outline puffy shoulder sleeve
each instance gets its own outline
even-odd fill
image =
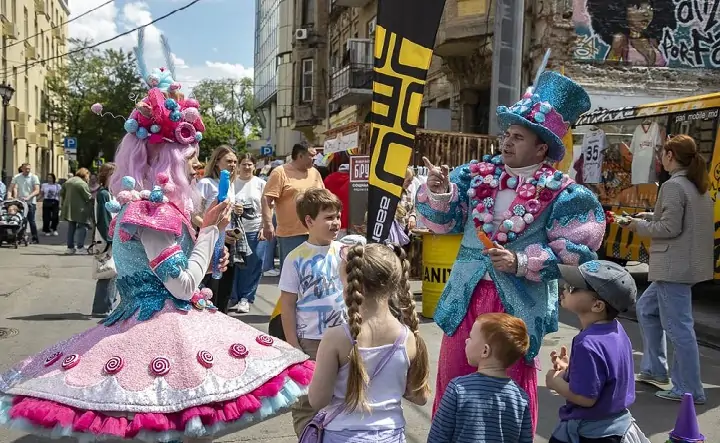
[[[140,229],[138,235],[147,255],[151,269],[173,296],[182,300],[190,300],[197,289],[209,266],[215,244],[219,236],[219,230],[215,226],[203,228],[200,232],[194,247],[189,257],[184,253],[175,236],[169,233],[158,230],[147,228]]]
[[[539,243],[530,245],[522,252],[518,252],[518,275],[534,281],[546,281],[558,279],[560,275],[557,264],[578,265],[597,258],[596,252],[601,246],[605,231],[606,223],[604,211],[596,196],[584,186],[573,183],[566,187],[556,198],[549,210],[551,211],[546,225],[548,244],[544,245]]]

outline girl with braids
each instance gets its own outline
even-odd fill
[[[392,443],[405,442],[402,397],[421,406],[426,403],[429,395],[429,364],[427,348],[418,331],[419,322],[409,284],[409,264],[404,251],[399,245],[369,244],[358,244],[341,248],[342,267],[341,272],[345,290],[345,301],[348,307],[348,324],[328,330],[323,337],[319,347],[315,372],[309,391],[310,404],[317,410],[329,405],[325,423],[324,443],[371,441]],[[394,316],[389,306],[396,302],[401,312],[401,321]]]

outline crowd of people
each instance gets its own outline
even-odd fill
[[[256,176],[256,158],[223,145],[215,149],[199,179],[198,144],[204,127],[194,99],[185,99],[168,71],[148,73],[149,95],[134,107],[113,163],[102,166],[93,191],[88,170],[80,170],[60,188],[46,189],[45,196],[60,196],[63,218],[69,222],[68,253],[84,246],[86,220],[93,217],[98,237],[92,251],[105,267],[114,259],[113,272],[98,280],[93,312],[106,317],[101,324],[23,361],[0,378],[0,421],[33,432],[86,438],[107,437],[169,442],[210,441],[291,409],[294,430],[301,442],[406,442],[402,399],[424,406],[432,394],[429,351],[420,331],[403,236],[419,222],[436,233],[463,233],[463,243],[434,317],[443,332],[429,442],[533,442],[537,422],[538,356],[544,336],[557,330],[560,306],[577,316],[582,328],[570,346],[553,351],[544,384],[564,398],[550,443],[648,443],[629,410],[635,400],[634,348],[617,317],[636,303],[637,289],[630,272],[617,264],[596,259],[608,219],[594,194],[549,165],[565,156],[562,136],[591,103],[583,88],[563,76],[547,71],[518,105],[497,109],[504,135],[499,153],[453,169],[426,162],[427,182],[416,186],[409,170],[391,240],[369,245],[363,237],[344,233],[345,195],[328,189],[314,164],[315,150],[299,143],[292,148],[291,161],[273,168],[266,181]],[[663,165],[673,178],[662,185],[655,212],[634,218],[628,228],[654,239],[649,273],[652,281],[638,305],[645,350],[639,381],[669,382],[664,345],[666,332],[676,348],[671,389],[658,391],[658,397],[676,401],[689,391],[697,404],[705,402],[690,308],[690,286],[712,277],[712,203],[707,194],[707,171],[691,137],[677,135],[664,146]],[[269,336],[224,313],[251,311],[273,240],[277,242],[280,264],[279,297]],[[42,191],[27,174],[15,183],[28,203]],[[219,201],[221,171],[231,173],[227,200]],[[703,262],[689,260],[691,249],[703,256]],[[332,189],[343,189],[342,180],[330,180]],[[213,254],[225,233],[221,257]],[[88,214],[88,201],[95,201],[94,214]],[[709,231],[692,227],[707,222]]]

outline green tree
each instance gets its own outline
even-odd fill
[[[132,53],[121,50],[108,49],[103,51],[93,48],[73,53],[66,58],[66,64],[54,72],[47,80],[49,95],[47,110],[55,116],[59,124],[64,126],[67,135],[78,139],[78,166],[91,167],[95,159],[101,151],[106,161],[112,161],[117,145],[125,134],[123,119],[110,116],[101,117],[91,112],[90,107],[95,103],[103,104],[103,112],[108,112],[118,116],[127,116],[133,105],[146,91],[135,68],[135,60]],[[70,39],[70,49],[87,48],[92,42],[85,40]]]
[[[252,79],[244,78],[239,80],[231,79],[223,79],[219,80],[205,79],[193,87],[192,95],[201,104],[201,111],[206,128],[200,147],[200,158],[207,158],[217,146],[229,143],[230,138],[236,138],[235,148],[239,152],[245,152],[247,140],[258,138],[259,129],[258,120],[253,108],[253,88]]]

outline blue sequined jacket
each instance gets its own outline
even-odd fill
[[[487,272],[495,284],[505,311],[524,320],[530,336],[530,348],[526,358],[529,362],[538,354],[544,335],[558,331],[558,264],[579,264],[597,257],[596,251],[601,245],[605,230],[605,215],[600,203],[592,192],[548,166],[542,166],[541,181],[557,178],[559,184],[533,219],[521,233],[512,235],[504,246],[518,255],[518,262],[524,262],[523,270],[516,275],[495,270],[487,256],[482,253],[485,248],[478,238],[477,230],[483,228],[482,223],[477,228],[472,216],[478,201],[467,194],[476,197],[470,182],[475,178],[478,164],[495,172],[496,179],[504,184],[508,181],[498,156],[492,159],[486,156],[485,161],[466,164],[453,170],[450,176],[451,188],[449,194],[433,194],[424,184],[417,192],[417,212],[423,223],[435,233],[463,233],[462,243],[448,281],[437,306],[434,319],[447,335],[452,336],[466,315],[473,291]],[[495,189],[490,189],[492,199],[497,194],[497,184],[489,177]]]

